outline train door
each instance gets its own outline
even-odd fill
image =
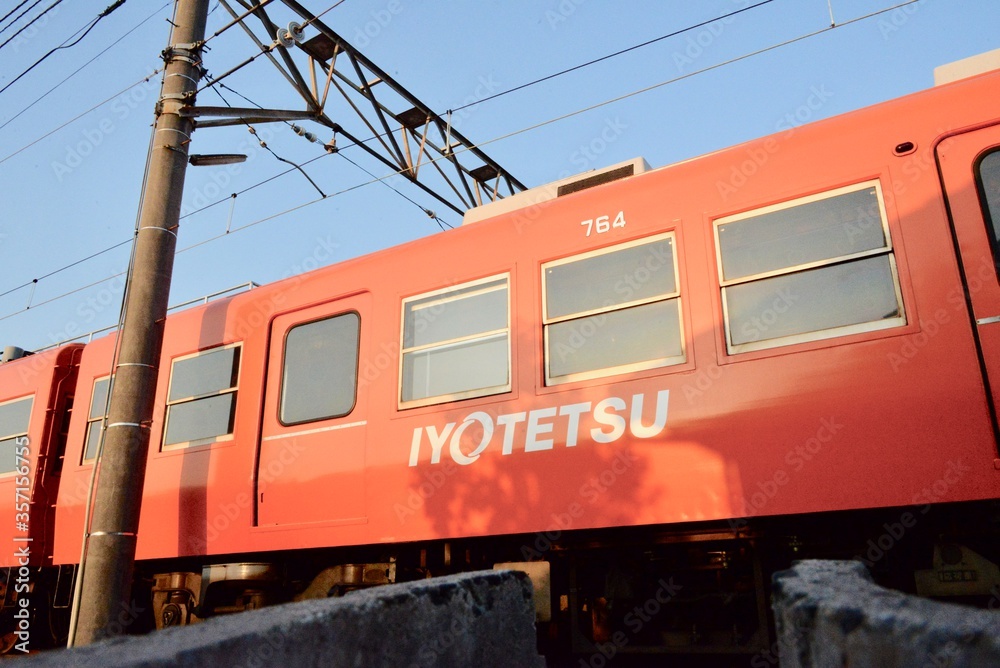
[[[351,524],[365,521],[364,480],[366,433],[366,391],[358,386],[358,363],[368,342],[365,319],[371,297],[365,293],[281,315],[272,320],[257,474],[257,526],[311,523]]]
[[[993,126],[946,139],[937,150],[965,275],[968,298],[971,302],[981,354],[995,409],[1000,409],[1000,126]]]

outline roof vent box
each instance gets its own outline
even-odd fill
[[[640,174],[650,170],[648,163],[643,158],[640,157],[597,170],[593,170],[533,188],[469,210],[464,214],[463,225],[477,222],[513,211],[523,209],[552,199],[606,183]]]
[[[935,86],[942,85],[1000,68],[1000,48],[934,68],[934,80]]]

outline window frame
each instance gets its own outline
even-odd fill
[[[512,342],[513,336],[511,318],[512,284],[510,271],[454,284],[446,287],[405,297],[401,300],[400,313],[400,351],[398,368],[397,397],[398,408],[402,410],[506,393],[511,391],[513,387]],[[407,401],[403,399],[403,380],[406,355],[429,350],[444,349],[464,343],[488,340],[505,334],[507,342],[506,349],[507,383],[449,394],[432,396]],[[506,327],[487,331],[471,335],[405,348],[406,308],[409,303],[428,299],[485,284],[503,280],[503,287],[494,290],[506,289],[507,293],[506,306]],[[438,302],[451,301],[487,293],[483,290],[455,296],[451,299],[439,299]],[[431,304],[424,304],[425,309]]]
[[[895,252],[881,180],[875,178],[760,207],[712,220],[716,260],[716,267],[719,284],[726,350],[728,355],[786,347],[806,343],[906,326],[908,322]],[[791,275],[815,269],[834,266],[883,255],[887,257],[898,310],[897,316],[880,320],[834,327],[739,344],[732,344],[731,324],[726,289],[736,285],[747,284],[774,277]],[[722,251],[719,229],[723,225],[863,190],[874,187],[885,245],[880,247],[772,270],[728,280],[724,278]]]
[[[167,444],[166,440],[169,428],[172,406],[180,405],[228,394],[237,395],[242,374],[242,367],[244,360],[243,349],[243,342],[234,342],[197,351],[193,353],[172,358],[164,412],[164,422],[161,440],[161,451],[165,452],[221,442],[233,441],[236,427],[235,413],[237,408],[235,397],[233,407],[233,428],[230,433],[182,442]],[[236,368],[236,379],[235,384],[228,388],[207,393],[170,400],[170,393],[174,380],[174,364],[191,359],[231,348],[240,348],[239,358]]]
[[[543,361],[544,383],[547,387],[580,381],[679,365],[687,362],[687,346],[680,275],[680,256],[676,230],[664,232],[542,263],[540,268],[541,274],[541,318],[543,338]],[[628,309],[676,299],[681,354],[657,359],[574,373],[553,378],[551,374],[549,329],[550,325],[576,320],[581,320],[602,314],[623,311]],[[547,269],[632,248],[667,238],[671,239],[675,292],[659,296],[636,299],[622,303],[555,317],[548,317],[548,296],[546,274]]]
[[[107,420],[110,404],[110,398],[113,387],[113,382],[114,374],[110,374],[103,376],[94,378],[93,381],[91,395],[91,400],[88,406],[88,416],[86,422],[83,447],[81,454],[81,458],[80,465],[88,465],[94,463],[100,450],[102,441],[106,432],[106,425],[102,425],[101,434],[94,457],[87,458],[88,445],[90,440],[91,426],[93,422],[103,422]],[[94,417],[90,414],[92,409],[97,390],[97,384],[105,380],[110,380],[110,384],[106,394],[107,401],[105,405],[104,413],[98,417]]]
[[[30,434],[31,422],[33,416],[35,395],[34,393],[3,401],[0,401],[0,406],[4,406],[24,401],[29,401],[28,418],[24,431],[20,431],[5,435],[0,435],[0,442],[7,441],[13,441],[15,450],[15,468],[9,471],[0,471],[0,478],[17,475],[16,458],[17,439],[26,437]]]
[[[980,154],[976,159],[974,165],[974,179],[981,212],[984,222],[988,246],[992,254],[996,273],[1000,281],[1000,240],[998,236],[1000,232],[1000,206],[995,212],[991,207],[982,176],[982,163],[992,156],[1000,156],[1000,146],[994,146]]]
[[[358,403],[358,388],[360,377],[360,361],[362,319],[361,314],[357,309],[351,309],[346,311],[322,316],[293,324],[286,329],[282,338],[281,368],[279,375],[279,383],[276,407],[277,414],[275,417],[278,425],[288,427],[322,421],[342,418],[352,414]],[[310,418],[293,422],[284,422],[282,419],[287,365],[288,337],[293,331],[299,328],[353,314],[357,319],[357,338],[355,350],[355,370],[352,394],[353,398],[350,408],[344,413],[330,416]]]

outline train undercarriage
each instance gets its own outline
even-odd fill
[[[398,545],[243,555],[209,561],[184,559],[137,563],[133,602],[120,616],[121,633],[139,634],[284,602],[348,595],[354,590],[500,566],[527,571],[535,586],[539,648],[553,666],[655,665],[667,655],[693,665],[777,665],[777,647],[770,615],[770,575],[803,558],[862,560],[882,586],[1000,610],[999,504],[993,502],[743,520],[685,527],[683,532],[651,527],[543,533]],[[31,649],[65,645],[75,567],[31,569]],[[2,583],[2,651],[17,654],[17,569],[10,569]]]

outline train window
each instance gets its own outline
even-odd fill
[[[406,299],[403,306],[400,407],[406,408],[510,391],[509,280],[507,276],[488,278]]]
[[[295,326],[289,330],[285,340],[284,359],[279,417],[282,424],[289,425],[344,416],[353,411],[357,383],[360,319],[358,313],[352,312]]]
[[[988,229],[988,233],[997,271],[1000,275],[1000,150],[995,150],[979,160],[977,167],[977,184],[984,214]]]
[[[92,397],[88,417],[83,458],[83,464],[94,460],[103,436],[102,426],[107,415],[110,387],[113,383],[111,376],[98,379],[94,383]]]
[[[543,322],[547,385],[677,364],[685,361],[675,250],[675,237],[670,233],[543,264]]]
[[[241,348],[239,343],[213,349],[173,360],[169,387],[163,443],[164,447],[189,446],[227,439],[233,433]]]
[[[738,353],[904,325],[906,321],[880,184],[871,181],[717,220],[715,226],[728,352]]]
[[[30,396],[0,404],[0,474],[12,473],[17,470],[17,459],[16,455],[17,439],[27,436],[31,410],[33,403],[33,396]]]

